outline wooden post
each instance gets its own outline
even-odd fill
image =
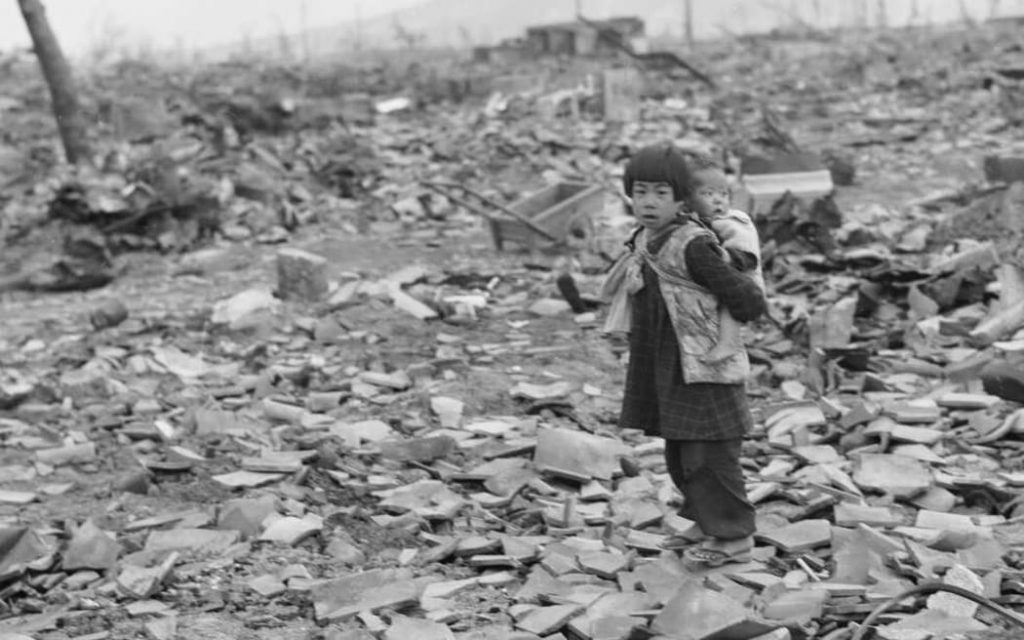
[[[693,4],[692,0],[684,0],[684,34],[687,46],[691,48],[694,46],[695,37],[694,34],[693,11]]]
[[[32,40],[34,49],[51,95],[52,107],[67,160],[72,164],[88,160],[91,155],[84,118],[83,119],[71,68],[47,19],[45,9],[40,0],[18,0],[19,6]]]
[[[303,62],[308,66],[311,56],[311,52],[309,26],[308,11],[308,4],[307,0],[301,0],[300,6],[301,38],[301,42],[303,50]]]

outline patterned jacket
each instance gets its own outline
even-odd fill
[[[745,349],[741,344],[731,346],[731,353],[725,359],[710,363],[702,357],[717,344],[719,336],[719,302],[711,292],[693,282],[686,265],[685,256],[687,245],[696,238],[715,235],[709,230],[696,222],[678,226],[655,256],[646,251],[646,229],[636,237],[634,255],[648,264],[658,276],[660,290],[665,301],[679,346],[684,379],[688,383],[743,384],[750,375],[750,363]]]

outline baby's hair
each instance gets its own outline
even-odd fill
[[[642,148],[636,152],[627,164],[623,178],[623,184],[627,196],[633,197],[633,185],[637,182],[667,183],[672,187],[674,199],[678,202],[684,201],[690,196],[692,189],[692,180],[691,171],[682,152],[672,144],[659,144]]]

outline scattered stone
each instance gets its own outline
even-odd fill
[[[982,410],[992,408],[1001,401],[1000,397],[994,395],[971,393],[947,393],[939,397],[937,401],[938,406],[951,409],[972,410]]]
[[[463,413],[465,404],[461,401],[453,398],[442,396],[436,396],[431,398],[431,409],[438,418],[442,428],[449,429],[457,429],[461,427]]]
[[[455,640],[455,636],[446,625],[428,620],[407,617],[400,615],[394,615],[391,620],[391,624],[383,636],[385,640],[410,640],[414,638],[418,640]]]
[[[407,569],[377,569],[360,573],[356,573],[324,582],[313,589],[314,610],[316,618],[319,622],[333,622],[347,620],[364,611],[374,612],[386,608],[399,609],[416,604],[419,598],[418,588],[414,582],[412,572]]]
[[[242,539],[247,539],[255,536],[262,532],[264,521],[272,514],[276,513],[276,501],[271,495],[258,498],[254,498],[230,500],[224,503],[220,510],[217,523],[218,528],[226,530],[232,530],[240,533]]]
[[[63,554],[62,564],[63,570],[70,571],[82,569],[93,569],[106,571],[113,568],[117,561],[120,550],[120,546],[113,536],[102,530],[91,519],[87,519],[74,533]]]
[[[840,455],[836,449],[829,445],[806,445],[792,448],[792,453],[809,464],[827,464],[837,462],[841,460]]]
[[[891,494],[898,498],[912,498],[928,490],[932,485],[933,480],[930,470],[920,461],[903,456],[887,454],[861,454],[855,458],[854,480],[863,490],[873,490]]]
[[[412,379],[403,371],[397,371],[390,373],[371,371],[360,373],[359,379],[363,382],[379,387],[401,391],[408,389],[412,386]]]
[[[617,440],[559,428],[550,428],[539,431],[534,463],[539,470],[565,476],[585,483],[594,478],[605,480],[611,479],[615,471],[619,469],[619,456],[629,454],[629,447]]]
[[[456,442],[451,436],[441,435],[422,438],[380,442],[379,446],[382,457],[403,462],[414,462],[427,463],[447,457],[456,447]]]
[[[902,517],[887,507],[878,507],[848,502],[841,502],[834,507],[834,516],[835,524],[839,526],[852,527],[862,523],[869,526],[888,528],[897,526],[902,523]]]
[[[400,513],[411,512],[418,516],[429,519],[452,519],[468,503],[465,499],[448,488],[443,482],[430,480],[423,480],[415,483],[394,489],[377,492],[376,495],[381,498],[380,506],[385,509]]]
[[[572,383],[564,381],[560,381],[545,385],[540,385],[523,382],[518,383],[509,391],[514,398],[520,398],[533,401],[552,400],[563,397],[569,394],[573,389]]]
[[[528,309],[531,314],[544,317],[551,317],[565,314],[571,311],[571,307],[569,303],[563,299],[549,298],[543,298],[533,303]]]
[[[101,575],[94,571],[77,571],[66,578],[63,583],[63,586],[70,591],[75,591],[86,588],[89,585],[101,579]]]
[[[145,551],[187,551],[201,555],[218,555],[223,553],[240,539],[238,531],[209,529],[192,529],[180,528],[163,531],[154,531],[149,534],[145,547]]]
[[[224,486],[232,489],[245,488],[254,488],[277,482],[283,479],[284,475],[276,473],[260,473],[249,471],[241,470],[237,471],[213,476],[213,480]]]
[[[291,299],[295,300],[318,301],[325,297],[329,289],[327,274],[327,261],[324,257],[302,250],[291,248],[284,248],[277,251],[277,274],[278,282],[277,291],[280,298],[286,300]]]
[[[536,608],[521,619],[517,621],[516,626],[520,629],[541,636],[547,636],[561,629],[572,618],[584,612],[584,606],[570,604]]]
[[[925,610],[903,618],[898,622],[878,628],[879,637],[883,640],[928,640],[941,638],[967,637],[963,634],[975,634],[986,631],[989,627],[971,617],[952,617],[940,610]]]
[[[761,614],[766,618],[783,622],[790,626],[807,624],[822,617],[825,605],[830,596],[829,591],[822,589],[810,589],[784,592],[776,598],[767,603]]]
[[[583,570],[609,580],[614,580],[619,573],[627,568],[629,564],[629,560],[625,555],[601,552],[595,553],[586,553],[579,556],[578,561]]]
[[[903,425],[898,425],[890,431],[891,438],[895,441],[926,445],[930,446],[936,444],[944,438],[946,434],[936,429],[921,427],[914,427]]]
[[[340,537],[334,537],[324,551],[339,563],[351,566],[360,566],[365,562],[366,558],[365,554],[357,547],[348,541]]]
[[[323,527],[322,517],[312,514],[308,514],[302,518],[286,516],[272,520],[259,538],[262,541],[276,542],[290,546],[294,546],[309,537],[320,533]]]
[[[108,397],[112,390],[111,382],[102,371],[87,366],[77,369],[69,370],[60,375],[59,385],[65,397],[70,398],[76,402],[81,403],[91,399]]]
[[[432,599],[449,598],[465,590],[476,586],[481,583],[480,578],[473,577],[467,579],[432,583],[425,588],[422,595],[423,599],[434,598]]]
[[[762,541],[771,544],[788,553],[810,550],[830,543],[832,536],[832,526],[827,520],[804,520],[778,529],[758,533],[757,537]]]
[[[439,314],[434,309],[406,293],[402,291],[397,286],[390,289],[389,293],[396,308],[420,320],[428,320],[437,318]]]
[[[120,300],[114,299],[107,299],[94,307],[89,313],[89,320],[94,329],[98,331],[108,328],[115,327],[124,322],[128,317],[128,311],[124,304]]]
[[[212,324],[225,325],[234,330],[243,329],[256,323],[262,315],[274,313],[280,306],[280,300],[274,297],[272,292],[262,287],[241,292],[225,300],[218,302],[214,307],[211,317]]]
[[[170,575],[179,557],[177,552],[170,552],[160,565],[153,567],[142,567],[129,564],[123,568],[117,579],[117,584],[126,594],[140,599],[148,598],[157,593]]]
[[[163,614],[171,609],[168,604],[155,600],[140,600],[138,601],[130,602],[124,606],[126,611],[131,617],[139,617]]]
[[[927,609],[939,611],[952,618],[973,618],[979,608],[978,604],[961,596],[946,592],[938,592],[929,596],[927,602]],[[961,588],[979,595],[983,595],[985,591],[984,583],[978,575],[966,567],[960,564],[954,564],[943,577],[943,583]]]
[[[954,531],[975,531],[977,528],[970,516],[959,514],[955,514],[932,511],[923,509],[917,512],[915,524],[918,528],[947,530]]]
[[[266,598],[271,598],[284,593],[287,589],[286,584],[276,577],[270,574],[267,574],[250,579],[247,583],[250,588]]]
[[[147,622],[144,625],[147,636],[152,640],[174,640],[177,635],[177,616],[163,616]]]
[[[691,579],[685,581],[651,623],[651,631],[673,638],[679,636],[681,630],[685,630],[686,636],[698,640],[714,638],[751,638],[771,631],[774,626],[754,619],[751,612],[728,596],[703,587],[699,582]]]
[[[88,443],[69,445],[62,447],[50,449],[41,449],[36,452],[36,458],[41,462],[53,466],[60,466],[70,464],[85,463],[94,461],[97,456],[95,443],[89,441]]]
[[[26,505],[36,501],[38,497],[37,493],[32,492],[5,490],[0,490],[0,504]]]

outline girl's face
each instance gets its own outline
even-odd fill
[[[633,184],[632,189],[633,212],[639,223],[645,228],[651,231],[658,231],[665,228],[678,217],[679,205],[675,200],[672,186],[665,182],[650,182],[638,181]]]

